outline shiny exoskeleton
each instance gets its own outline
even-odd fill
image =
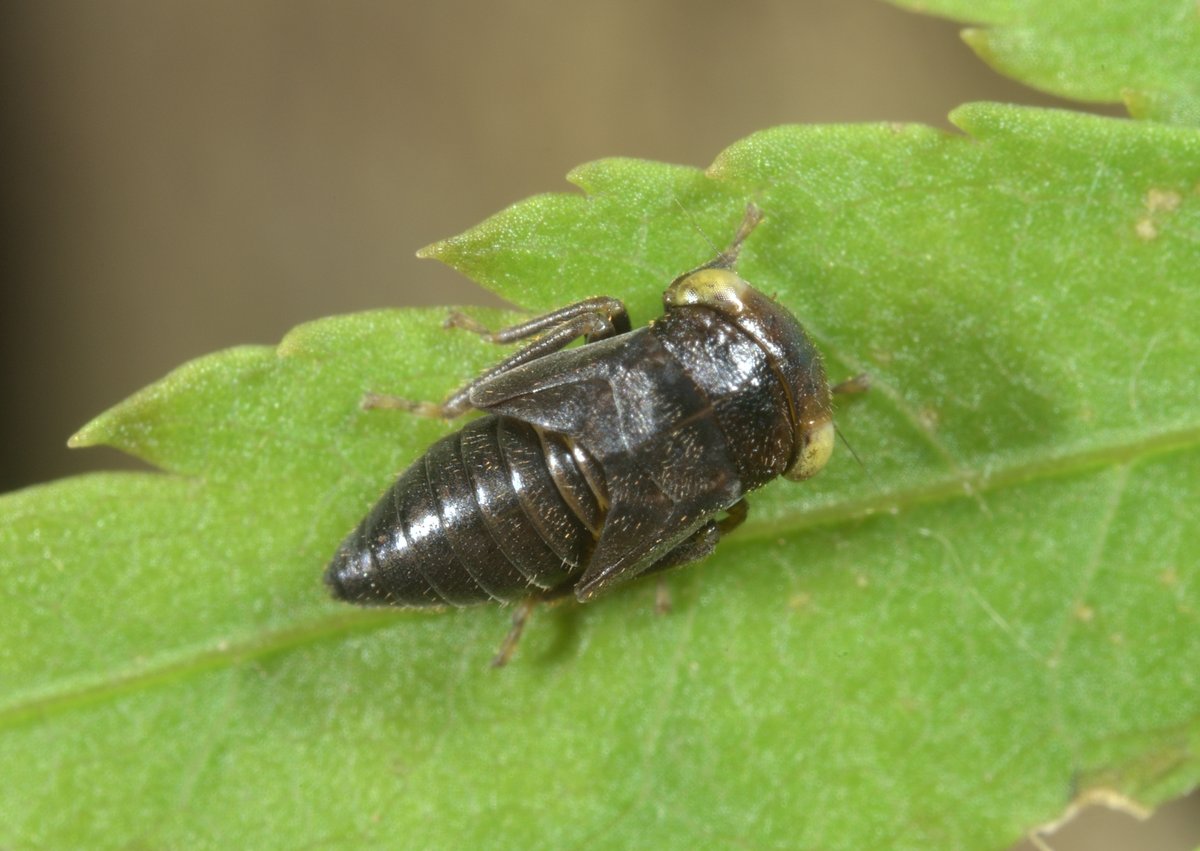
[[[493,601],[523,601],[498,664],[505,662],[532,602],[571,594],[585,602],[624,580],[703,558],[745,515],[745,494],[778,476],[805,480],[825,466],[834,445],[830,390],[819,354],[795,318],[784,307],[753,288],[732,271],[737,253],[760,216],[752,206],[732,246],[713,261],[677,278],[664,292],[664,314],[647,326],[632,331],[623,304],[608,297],[590,299],[492,335],[460,315],[452,321],[502,343],[537,336],[537,340],[437,406],[372,395],[366,404],[450,417],[475,409],[487,414],[436,443],[404,473],[336,552],[325,579],[336,597],[356,603],[413,606],[465,605]],[[563,347],[581,336],[587,344],[570,350]]]

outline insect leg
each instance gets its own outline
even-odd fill
[[[654,610],[656,615],[666,615],[672,610],[673,604],[672,597],[669,585],[665,577],[660,575],[656,581]]]
[[[725,517],[718,521],[710,520],[647,569],[642,575],[657,573],[679,566],[704,559],[714,551],[720,538],[744,522],[748,514],[748,503],[743,498],[728,509]],[[655,613],[664,614],[671,610],[671,600],[665,577],[659,577],[655,595]]]
[[[726,516],[719,521],[709,520],[688,537],[650,566],[641,575],[656,573],[674,567],[703,559],[713,552],[720,538],[742,524],[748,516],[748,504],[744,498],[726,510]]]
[[[586,342],[593,342],[630,331],[628,314],[622,302],[612,297],[594,297],[496,332],[491,332],[461,314],[451,314],[447,324],[473,331],[496,343],[511,343],[545,333],[498,364],[488,369],[449,396],[441,403],[412,401],[398,397],[372,393],[365,394],[361,404],[363,408],[384,408],[405,410],[419,415],[449,419],[459,416],[471,409],[470,394],[476,386],[497,375],[560,350],[582,336]]]
[[[539,600],[538,596],[527,596],[519,602],[513,612],[510,629],[491,663],[492,667],[500,668],[506,665],[518,646],[523,630]]]
[[[725,535],[732,531],[744,523],[748,515],[749,506],[745,499],[743,498],[726,510],[726,515],[722,520],[718,521],[717,525],[720,535]]]
[[[862,373],[843,381],[831,388],[831,392],[835,395],[858,395],[868,391],[871,384],[871,378],[869,373]]]

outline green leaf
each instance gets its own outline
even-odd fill
[[[277,349],[233,349],[186,366],[85,427],[78,444],[109,443],[158,464],[170,474],[98,474],[0,498],[0,567],[10,587],[0,606],[0,844],[22,847],[574,847],[1001,848],[1098,789],[1157,804],[1200,781],[1200,376],[1200,291],[1200,135],[1189,129],[977,104],[953,114],[966,137],[914,126],[784,127],[754,135],[724,152],[709,172],[623,159],[590,164],[571,175],[586,194],[534,197],[429,250],[524,308],[543,309],[600,292],[624,297],[642,322],[655,315],[664,284],[729,239],[749,199],[767,215],[744,249],[739,271],[804,319],[836,377],[869,371],[875,387],[838,414],[866,469],[843,452],[812,482],[771,484],[753,503],[751,518],[707,563],[672,574],[673,613],[654,616],[652,583],[634,583],[597,603],[538,611],[510,668],[488,669],[509,615],[496,607],[436,613],[355,610],[327,600],[319,579],[326,558],[397,473],[447,427],[408,415],[359,409],[366,389],[436,399],[499,355],[474,336],[440,329],[440,312],[386,311],[320,321],[293,331]]]
[[[1125,102],[1132,116],[1194,126],[1200,125],[1200,8],[1194,0],[1123,0],[1099,3],[1083,0],[887,0],[896,6],[986,26],[964,31],[964,39],[981,58],[999,72],[1053,94],[1090,102]]]

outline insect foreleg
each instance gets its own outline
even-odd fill
[[[618,299],[607,297],[594,297],[492,333],[462,314],[452,313],[446,323],[448,327],[460,327],[479,334],[492,342],[503,344],[536,337],[531,343],[482,373],[439,403],[412,401],[403,398],[373,393],[365,394],[361,404],[366,409],[379,408],[400,409],[424,416],[449,419],[462,415],[472,408],[468,397],[476,386],[502,373],[560,350],[581,337],[587,342],[594,342],[630,331],[630,325],[626,308]]]

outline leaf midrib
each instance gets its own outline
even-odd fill
[[[1161,454],[1190,449],[1200,444],[1200,424],[1158,432],[1137,440],[1103,445],[1023,464],[1019,463],[987,473],[966,471],[915,487],[878,493],[864,499],[847,500],[801,512],[771,524],[750,524],[721,546],[726,550],[766,539],[797,533],[816,526],[831,525],[927,504],[971,497],[1037,480],[1056,478],[1104,466],[1123,464]],[[298,648],[331,637],[375,631],[395,623],[401,609],[352,609],[259,634],[240,642],[221,641],[210,647],[193,647],[173,659],[126,673],[113,673],[91,682],[73,682],[70,686],[0,705],[0,731],[13,728],[53,715],[154,686],[195,673],[224,668]]]

